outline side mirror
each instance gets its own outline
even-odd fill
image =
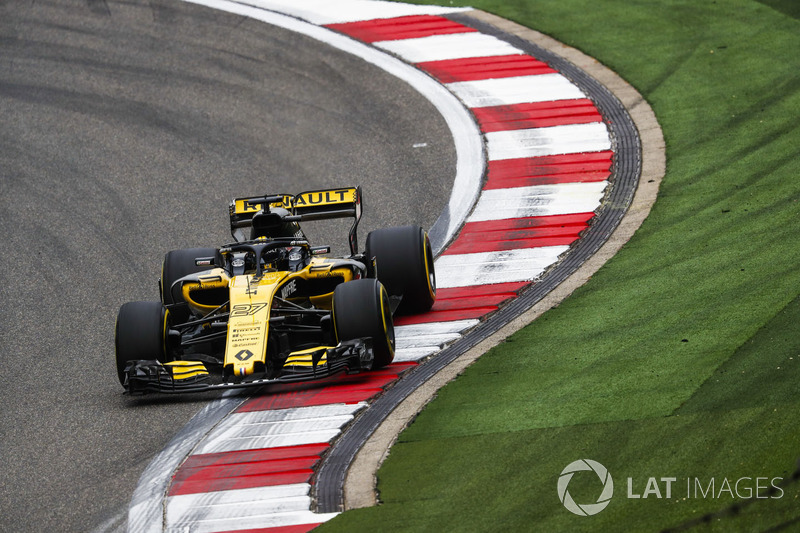
[[[215,258],[213,257],[201,257],[195,259],[195,265],[199,267],[205,267],[203,266],[213,267],[215,264]]]

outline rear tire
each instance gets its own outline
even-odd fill
[[[374,356],[372,368],[375,369],[383,367],[391,363],[394,357],[394,329],[388,295],[382,284],[377,279],[360,279],[338,285],[334,291],[333,306],[334,329],[339,342],[362,338],[372,338]]]
[[[117,369],[120,383],[124,384],[124,371],[129,361],[140,360],[157,360],[163,363],[167,361],[167,350],[166,339],[169,313],[160,302],[129,302],[122,305],[117,318],[115,340]]]
[[[171,251],[166,254],[163,263],[160,285],[162,302],[166,305],[176,304],[184,302],[180,286],[172,287],[175,281],[187,275],[205,271],[213,267],[205,266],[197,266],[194,261],[200,257],[216,257],[218,250],[214,248],[191,248]],[[174,323],[178,324],[187,321],[189,317],[189,310],[182,308],[173,310]]]
[[[403,296],[398,310],[398,314],[409,314],[425,312],[431,309],[436,297],[436,283],[432,249],[426,232],[418,226],[403,226],[376,230],[369,233],[366,242],[366,253],[368,265],[368,273],[370,277],[377,277],[392,296]],[[376,273],[371,261],[375,257]]]

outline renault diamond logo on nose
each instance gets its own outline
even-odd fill
[[[254,354],[249,350],[245,349],[239,352],[234,356],[241,361],[245,361],[252,357],[253,357]]]
[[[590,459],[581,459],[571,463],[564,468],[559,477],[557,486],[559,498],[566,509],[575,514],[581,516],[589,516],[594,515],[602,511],[608,505],[613,494],[613,481],[611,476],[607,469],[601,464]],[[582,471],[593,471],[598,477],[603,485],[602,492],[595,503],[579,504],[574,501],[568,490],[568,486],[575,473]]]

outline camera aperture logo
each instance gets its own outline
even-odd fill
[[[613,481],[611,476],[607,469],[601,464],[596,461],[589,459],[581,459],[571,463],[564,468],[559,477],[557,486],[559,498],[566,509],[575,514],[581,516],[591,516],[597,514],[606,508],[610,501],[613,494]],[[597,475],[603,485],[602,492],[595,503],[589,503],[579,504],[574,501],[568,490],[568,486],[576,472],[591,471]]]

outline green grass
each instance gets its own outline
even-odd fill
[[[648,1],[618,0],[487,0],[466,3],[547,33],[606,64],[639,90],[652,106],[663,129],[667,148],[667,173],[651,215],[624,249],[567,300],[487,354],[443,390],[402,435],[378,474],[381,506],[344,513],[321,530],[464,531],[659,529],[674,527],[708,513],[721,512],[701,529],[755,531],[787,523],[800,524],[800,482],[785,486],[780,498],[757,498],[734,514],[725,511],[743,500],[724,493],[715,498],[687,497],[686,479],[720,483],[745,477],[790,478],[799,459],[800,371],[800,157],[800,3],[787,0]],[[555,485],[563,467],[579,458],[592,458],[607,466],[615,481],[615,495],[607,509],[592,518],[572,515],[560,504]],[[628,476],[641,495],[648,477],[677,477],[671,499],[626,499]],[[599,494],[600,481],[590,474],[575,476],[569,491],[579,503],[591,503]]]

